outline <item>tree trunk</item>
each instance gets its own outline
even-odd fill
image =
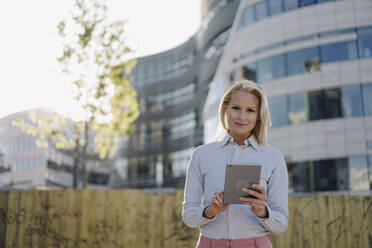
[[[87,180],[86,170],[87,154],[87,148],[89,140],[89,121],[86,121],[84,127],[84,137],[85,141],[82,150],[82,164],[83,188],[86,188]]]
[[[73,188],[78,188],[78,184],[79,168],[79,156],[80,138],[80,131],[78,126],[76,124],[74,127],[74,142],[73,161]]]

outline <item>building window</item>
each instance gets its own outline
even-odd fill
[[[369,184],[369,189],[372,189],[372,155],[368,155],[367,157],[368,163],[368,168]]]
[[[372,115],[372,84],[364,84],[366,85],[362,85],[363,103],[364,109],[364,113],[367,115]]]
[[[331,89],[322,91],[318,91],[310,92],[309,94],[310,120],[315,120],[333,118],[341,117],[341,93],[339,88],[335,89]]]
[[[190,156],[191,153],[194,148],[189,148],[187,149],[186,149],[170,153],[170,158],[172,165],[172,174],[174,177],[185,176],[186,174],[187,167]]]
[[[349,165],[350,185],[350,190],[368,190],[370,185],[369,186],[368,175],[368,170],[367,157],[365,156],[352,156],[354,157],[349,157]]]
[[[357,58],[357,50],[356,41],[349,41],[347,42],[334,43],[332,44],[324,45],[320,47],[321,53],[321,62],[325,63],[343,60],[353,59]]]
[[[314,182],[314,190],[317,191],[341,190],[348,190],[349,186],[349,176],[348,159],[334,159],[332,160],[321,160],[312,162],[313,164],[314,176],[313,174]]]
[[[266,1],[261,1],[253,6],[254,8],[255,17],[255,21],[259,21],[264,19],[268,17],[268,14],[267,5]]]
[[[256,67],[256,63],[250,63],[243,66],[243,77],[246,79],[251,80],[255,82],[256,82],[257,77],[256,76],[257,71]]]
[[[301,93],[297,93],[289,95],[288,98],[288,113],[289,123],[291,124],[295,124],[302,123],[306,122],[308,118],[307,107],[307,94],[302,92]]]
[[[315,0],[299,0],[299,4],[301,7],[310,5],[315,4]]]
[[[309,119],[312,120],[317,120],[322,119],[324,118],[323,107],[322,91],[312,91],[314,92],[309,92],[309,98],[308,96],[309,102]]]
[[[291,75],[305,72],[306,71],[313,71],[318,69],[319,63],[319,54],[317,46],[312,48],[309,48],[301,50],[290,52],[287,55],[287,69],[288,75]]]
[[[345,86],[341,88],[342,100],[342,115],[345,117],[359,116],[363,115],[362,99],[361,94],[360,85],[355,85],[357,86]]]
[[[107,185],[109,181],[109,175],[107,174],[98,173],[94,172],[92,172],[88,174],[88,183],[93,184],[103,185]]]
[[[250,24],[254,22],[254,12],[252,7],[250,6],[248,7],[247,7],[243,10],[242,15],[239,26],[242,27],[243,27]]]
[[[311,191],[310,186],[310,176],[309,163],[307,162],[301,162],[297,163],[293,163],[289,164],[289,187],[291,191],[298,192],[309,192]]]
[[[191,113],[176,118],[172,120],[171,121],[171,131],[172,139],[177,139],[179,138],[188,136],[193,135],[196,126],[196,122],[195,118],[196,118],[195,112],[191,112]]]
[[[276,78],[284,77],[285,73],[285,66],[284,55],[282,54],[266,58],[259,61],[258,60],[257,67],[257,81],[261,83],[272,80]]]
[[[324,90],[323,93],[323,97],[324,115],[325,119],[332,118],[337,118],[342,116],[341,109],[341,92],[339,88],[335,88],[337,89],[332,89]]]
[[[277,97],[273,97],[269,99],[269,104],[270,114],[273,128],[274,127],[282,126],[284,125],[288,125],[288,121],[287,104],[287,100],[286,96],[281,96]]]
[[[282,1],[281,0],[277,1],[279,0],[268,0],[268,3],[269,15],[273,16],[281,13],[283,8],[282,3]]]
[[[367,58],[372,57],[372,28],[370,27],[366,28],[358,28],[357,33],[358,33],[359,49],[359,56],[362,58]]]
[[[298,0],[283,0],[284,8],[285,12],[286,11],[293,9],[298,8]]]
[[[358,31],[360,35],[360,41],[353,40],[353,41],[342,42],[302,49],[268,57],[251,62],[244,69],[246,74],[255,72],[252,76],[255,76],[257,82],[263,82],[272,80],[289,75],[292,75],[305,72],[311,72],[320,70],[321,63],[326,63],[354,59],[358,58],[357,42],[359,42],[359,54],[364,53],[359,57],[371,57],[370,51],[372,50],[372,39],[368,32],[372,32],[372,28],[366,28],[360,30],[366,30],[364,37],[362,31]],[[271,49],[281,47],[285,48],[286,45],[295,43],[301,41],[312,39],[316,36],[324,36],[324,33],[319,33],[316,35],[309,35],[279,43],[275,43],[267,46],[246,52],[244,55],[238,58],[234,58],[234,63],[244,58],[255,56]],[[344,29],[336,32],[332,32],[332,35],[340,34],[353,33],[355,34],[355,29]]]

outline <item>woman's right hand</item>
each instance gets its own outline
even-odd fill
[[[227,209],[229,205],[230,204],[225,204],[223,201],[224,195],[224,191],[220,191],[222,192],[218,192],[214,193],[213,197],[212,197],[210,205],[206,208],[204,213],[207,218],[212,218],[219,213]]]

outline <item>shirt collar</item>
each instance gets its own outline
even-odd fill
[[[250,144],[255,150],[259,150],[259,145],[257,140],[254,134],[252,134],[248,139],[244,140],[244,146],[248,147]],[[226,133],[226,134],[222,141],[221,142],[221,146],[223,147],[227,145],[229,143],[233,143],[233,139],[231,135],[228,133]]]

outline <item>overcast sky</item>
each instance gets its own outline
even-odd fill
[[[48,107],[71,117],[76,116],[75,109],[71,96],[71,85],[60,72],[60,65],[56,62],[56,58],[61,50],[61,46],[56,27],[59,21],[67,16],[72,7],[73,0],[13,0],[1,2],[0,15],[0,30],[1,34],[0,45],[0,118],[12,113],[39,107]],[[109,0],[108,3],[110,20],[127,19],[127,34],[130,46],[136,50],[135,56],[142,56],[167,50],[183,43],[196,32],[200,25],[201,0]]]

